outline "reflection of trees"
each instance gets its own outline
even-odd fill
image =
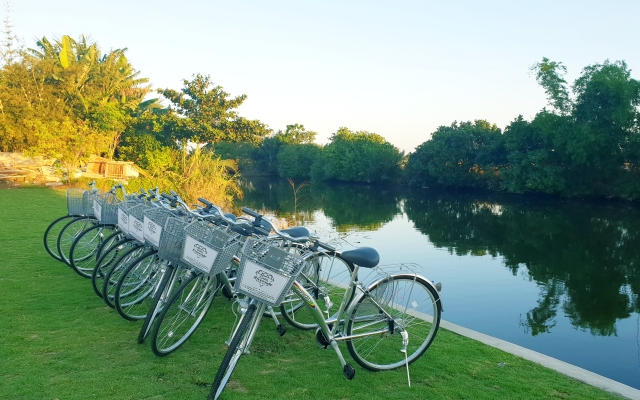
[[[556,314],[560,306],[575,327],[591,331],[595,335],[615,335],[615,320],[626,318],[634,311],[640,311],[638,296],[640,288],[640,255],[636,249],[640,248],[640,211],[630,207],[522,199],[425,192],[408,196],[405,211],[418,230],[428,236],[435,246],[447,248],[457,254],[502,254],[506,266],[515,274],[521,266],[526,266],[529,276],[541,286],[541,295],[536,307],[528,312],[522,322],[534,335],[546,332],[553,327]]]
[[[244,198],[236,202],[238,208],[235,212],[240,212],[240,208],[244,206],[255,209],[273,212],[280,217],[286,218],[289,222],[301,225],[312,222],[314,212],[321,209],[327,217],[331,219],[333,225],[339,233],[351,230],[369,231],[378,229],[402,212],[398,197],[391,189],[375,186],[341,184],[313,183],[301,189],[298,195],[298,204],[294,222],[294,202],[293,189],[285,179],[253,178],[243,180],[240,185],[244,193]]]
[[[375,186],[353,185],[328,185],[312,185],[311,189],[313,197],[321,199],[324,214],[331,219],[338,232],[344,232],[350,230],[376,230],[386,223],[392,220],[394,216],[402,213],[399,200],[395,192],[387,188]]]

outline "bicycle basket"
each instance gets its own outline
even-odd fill
[[[203,221],[195,221],[185,227],[185,239],[181,258],[184,263],[198,270],[207,275],[212,276],[216,275],[229,266],[233,257],[239,250],[241,243],[237,234],[228,233],[223,229],[211,223]]]
[[[158,250],[158,256],[174,264],[182,264],[181,259],[183,244],[185,237],[184,227],[189,223],[184,219],[171,216],[167,218],[166,222],[161,235]]]
[[[141,204],[141,202],[137,200],[127,200],[118,204],[118,219],[117,224],[119,229],[126,234],[129,235],[128,224],[129,209],[133,207]]]
[[[156,207],[152,208],[148,208],[144,213],[143,236],[144,234],[145,243],[149,246],[157,249],[159,248],[162,232],[167,219],[172,215],[171,211],[163,208]]]
[[[83,197],[85,190],[76,188],[69,188],[66,192],[67,203],[68,215],[84,215],[85,210],[84,209]]]
[[[114,193],[99,193],[94,196],[93,207],[94,214],[101,224],[107,225],[108,224],[112,225],[118,223],[118,207],[119,199]]]
[[[304,257],[310,253],[308,250],[296,249],[297,253],[288,252],[266,241],[250,238],[245,243],[241,252],[241,263],[238,269],[238,275],[233,288],[238,292],[259,300],[271,306],[278,306],[290,290],[294,281],[305,265]]]
[[[144,212],[148,206],[144,204],[139,204],[128,209],[128,233],[139,242],[143,244],[145,243],[143,226]]]
[[[93,191],[89,190],[85,190],[83,194],[82,199],[83,208],[84,210],[83,215],[88,216],[95,216],[93,207],[94,203],[93,201],[97,193]]]

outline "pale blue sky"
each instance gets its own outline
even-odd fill
[[[568,69],[567,81],[572,82],[586,65],[608,60],[625,60],[633,71],[632,76],[640,80],[640,0],[579,1],[547,0],[525,1],[246,1],[46,0],[13,0],[11,20],[15,31],[27,47],[35,47],[35,39],[47,36],[50,40],[66,34],[76,38],[85,33],[104,50],[127,47],[129,60],[142,76],[150,78],[153,87],[180,89],[184,80],[196,73],[208,74],[231,95],[248,94],[248,98],[239,111],[244,117],[261,120],[275,130],[297,122],[318,133],[318,141],[323,143],[341,126],[378,133],[402,150],[411,151],[428,138],[439,125],[483,118],[503,128],[521,113],[528,120],[546,105],[545,94],[529,73],[529,66],[545,57],[564,63]]]

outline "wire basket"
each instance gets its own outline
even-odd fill
[[[137,200],[129,200],[118,203],[118,219],[117,224],[119,229],[125,234],[129,235],[128,224],[129,209],[133,207],[141,204],[141,201]]]
[[[116,195],[112,193],[99,193],[94,196],[93,205],[94,216],[98,219],[101,224],[108,225],[115,225],[118,221],[118,204],[120,201]]]
[[[90,190],[85,190],[82,197],[82,200],[84,212],[83,215],[88,216],[95,216],[93,207],[94,203],[93,201],[96,195],[104,192],[97,192]]]
[[[294,281],[306,264],[304,257],[310,253],[307,249],[296,249],[297,253],[288,252],[266,241],[250,238],[245,243],[241,252],[241,261],[238,271],[238,275],[234,287],[236,291],[263,302],[271,306],[278,306],[290,290]]]
[[[66,192],[68,215],[84,215],[84,208],[82,200],[84,192],[84,190],[75,188],[69,188]]]
[[[184,228],[189,222],[182,218],[181,218],[171,216],[167,218],[160,237],[158,252],[158,256],[174,264],[182,264],[181,258],[185,233]]]
[[[229,266],[234,255],[236,255],[242,242],[237,234],[230,233],[219,227],[209,222],[203,221],[195,221],[185,227],[185,237],[181,260],[186,264],[196,269],[209,276],[214,276],[223,271]]]
[[[145,244],[144,231],[143,225],[144,223],[144,212],[148,206],[144,204],[139,204],[128,209],[128,234],[142,244]]]
[[[146,245],[158,249],[159,249],[162,232],[167,219],[173,214],[170,210],[157,207],[150,208],[149,208],[144,211],[143,228],[143,234]]]

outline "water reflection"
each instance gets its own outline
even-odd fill
[[[252,179],[243,181],[242,186],[245,196],[239,204],[262,210],[268,210],[275,213],[279,216],[291,221],[295,217],[296,224],[312,223],[314,211],[322,210],[325,216],[330,218],[332,226],[338,232],[345,232],[353,230],[364,231],[372,231],[378,229],[402,212],[398,196],[393,190],[373,186],[312,183],[302,187],[295,198],[293,186],[285,180]],[[295,182],[296,188],[300,187],[305,182]]]
[[[506,267],[515,275],[524,266],[528,276],[542,288],[537,305],[528,312],[521,322],[533,336],[548,332],[555,326],[557,313],[560,309],[574,326],[600,336],[616,335],[615,321],[628,318],[632,312],[640,311],[638,296],[640,292],[640,268],[638,248],[640,248],[640,213],[635,208],[616,205],[608,206],[562,201],[525,200],[512,198],[423,192],[419,196],[414,192],[407,196],[405,212],[416,228],[438,247],[443,247],[456,254],[488,254],[502,256]]]
[[[499,196],[411,190],[400,194],[394,190],[366,186],[314,184],[301,188],[295,204],[291,185],[286,180],[262,180],[244,181],[245,198],[239,203],[252,208],[271,211],[297,224],[313,222],[315,212],[322,210],[337,232],[377,230],[403,211],[418,231],[437,247],[447,249],[451,254],[501,257],[506,268],[515,276],[521,271],[540,288],[539,298],[530,310],[521,316],[520,325],[532,336],[551,332],[556,325],[559,311],[576,328],[598,336],[616,336],[616,321],[630,317],[631,313],[640,311],[640,252],[640,213],[637,208],[616,204],[591,204],[582,202],[558,201]]]

